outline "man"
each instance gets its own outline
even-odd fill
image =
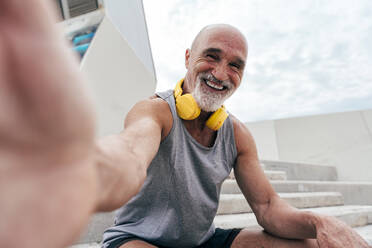
[[[181,93],[177,93],[178,89],[158,94],[158,97],[137,104],[128,114],[125,131],[132,128],[151,133],[152,138],[143,143],[135,143],[133,147],[144,147],[148,150],[155,148],[151,153],[142,152],[141,156],[152,162],[147,165],[147,179],[139,194],[120,210],[114,227],[108,229],[104,236],[104,247],[119,247],[123,248],[136,247],[319,247],[362,247],[367,245],[353,231],[344,224],[330,217],[320,216],[310,212],[301,212],[291,207],[276,195],[261,169],[253,139],[247,128],[233,116],[227,118],[221,129],[217,131],[210,129],[206,124],[211,116],[240,85],[246,61],[248,48],[244,36],[235,28],[228,25],[211,25],[203,29],[196,37],[191,48],[186,50],[185,61],[187,72],[184,80],[176,87],[182,87]],[[243,230],[215,230],[212,222],[217,210],[218,198],[222,182],[229,174],[232,167],[234,167],[235,176],[242,191],[261,225],[267,232]],[[191,94],[201,109],[200,115],[195,118],[182,118],[179,96],[187,93]],[[149,120],[140,130],[134,120]],[[192,106],[192,102],[185,105]]]
[[[208,26],[198,35],[191,49],[186,51],[186,66],[188,70],[182,86],[182,94],[191,93],[202,109],[199,116],[192,120],[180,120],[171,105],[174,100],[173,94],[165,93],[137,104],[126,117],[124,130],[121,134],[108,137],[95,143],[94,136],[94,117],[89,99],[86,95],[76,61],[63,41],[62,35],[53,28],[54,14],[48,0],[12,0],[0,2],[0,203],[0,247],[65,247],[73,242],[87,223],[90,215],[96,211],[113,210],[128,202],[133,196],[140,192],[122,211],[129,215],[121,214],[114,235],[106,239],[119,241],[115,244],[107,240],[105,244],[124,247],[155,247],[150,243],[168,246],[167,242],[175,247],[189,246],[193,247],[204,243],[217,247],[224,242],[232,242],[231,247],[326,247],[369,247],[353,230],[335,219],[293,209],[280,199],[270,186],[259,166],[253,139],[244,125],[231,115],[217,132],[205,126],[205,122],[214,110],[240,85],[247,53],[247,46],[244,38],[236,28],[225,25]],[[266,232],[242,230],[215,231],[213,226],[207,226],[214,214],[220,184],[232,167],[232,160],[239,185]],[[194,160],[172,163],[170,156],[161,169],[181,173],[182,167],[191,165],[201,173],[217,173],[212,174],[157,174],[155,165],[161,165],[168,144],[169,154],[191,158],[189,150],[182,151],[182,144],[170,144],[179,128],[183,128],[184,140],[206,153],[219,156],[210,156],[201,161],[210,166],[216,165],[217,169],[202,167],[204,163],[195,164]],[[136,209],[136,202],[143,203],[140,198],[154,181],[159,187],[159,176],[169,186],[180,187],[150,192],[158,195],[170,208],[148,202],[145,209],[141,205]],[[138,227],[140,222],[157,221],[159,226],[148,233],[138,231],[130,235],[120,229],[127,219],[135,220]],[[191,226],[186,217],[200,216],[203,226]],[[195,197],[202,201],[176,208],[178,200],[182,203]],[[163,211],[161,219],[151,218],[157,210]],[[197,191],[205,193],[206,198],[189,194]],[[308,239],[313,237],[317,240],[292,241],[284,238]],[[182,185],[176,184],[181,175],[185,177]],[[177,172],[166,165],[180,166]],[[177,226],[168,225],[165,221],[176,222]],[[195,159],[204,159],[200,154],[194,155]],[[143,215],[131,215],[132,210]],[[197,172],[191,169],[183,172]],[[173,235],[166,238],[166,232]],[[204,183],[201,178],[210,180]],[[212,153],[217,146],[218,152]],[[150,235],[151,241],[145,238]]]

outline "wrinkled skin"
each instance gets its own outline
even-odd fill
[[[96,198],[97,177],[91,159],[95,128],[94,115],[82,84],[84,81],[79,74],[77,60],[65,43],[60,31],[56,30],[54,26],[56,21],[49,0],[0,0],[0,200],[0,247],[63,247],[76,239],[94,210]]]
[[[323,216],[319,223],[318,221],[317,230],[317,243],[320,248],[335,248],[339,247],[358,248],[366,248],[370,247],[357,233],[343,222],[335,218],[328,216]]]

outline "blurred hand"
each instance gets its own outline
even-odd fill
[[[0,7],[0,212],[0,247],[64,247],[78,237],[95,208],[97,180],[91,157],[95,130],[93,112],[84,87],[84,82],[79,72],[78,63],[55,25],[55,13],[50,0],[0,0]]]

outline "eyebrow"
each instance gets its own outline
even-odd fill
[[[239,65],[240,63],[240,67],[241,65],[244,69],[245,65],[245,61],[239,58],[237,58],[236,61]]]
[[[210,53],[215,53],[219,54],[223,52],[221,49],[217,48],[208,48],[203,51],[203,53],[204,55]],[[239,57],[236,57],[235,62],[242,66],[243,68],[245,65],[245,61]]]
[[[222,50],[218,48],[208,48],[204,50],[203,53],[203,54],[212,53],[222,53]]]

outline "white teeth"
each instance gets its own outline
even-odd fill
[[[218,85],[211,82],[212,81],[205,80],[207,85],[212,88],[219,90],[222,90],[223,88],[223,86]]]

